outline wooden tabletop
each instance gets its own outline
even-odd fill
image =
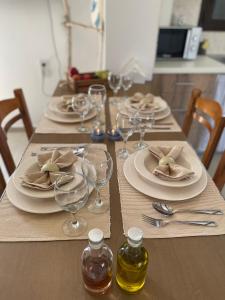
[[[131,296],[126,294],[118,288],[114,278],[112,289],[105,295],[97,297],[89,294],[83,289],[80,266],[80,256],[88,241],[65,241],[43,242],[16,242],[0,243],[0,300],[18,299],[25,300],[59,300],[106,299],[131,299],[151,300],[156,299],[171,300],[214,299],[219,300],[225,299],[225,236],[211,236],[209,237],[196,237],[161,239],[145,239],[144,244],[148,251],[150,260],[146,285],[140,293]],[[116,253],[119,247],[124,240],[120,206],[120,197],[115,170],[110,183],[111,236],[111,238],[106,241],[112,249],[114,256],[114,272],[116,264]],[[35,134],[30,142],[41,143],[70,143],[91,142],[89,135],[73,134]],[[185,137],[180,133],[162,133],[152,134],[148,133],[147,139],[170,140],[181,140]],[[113,158],[116,170],[114,143],[106,141],[107,147]],[[66,87],[56,89],[55,95],[69,92]],[[106,104],[107,125],[109,126],[109,108]]]

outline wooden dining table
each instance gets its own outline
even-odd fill
[[[199,300],[214,299],[219,300],[225,299],[225,235],[215,236],[189,237],[157,239],[144,239],[144,245],[149,253],[149,263],[146,284],[140,292],[134,295],[127,294],[118,287],[114,277],[112,287],[104,296],[93,296],[86,291],[83,286],[81,272],[81,254],[88,240],[77,240],[42,242],[0,242],[0,300],[10,300],[15,299],[20,300],[55,300],[109,299],[130,299],[151,300],[155,299],[170,300],[194,299]],[[117,250],[125,239],[123,232],[119,190],[116,169],[115,144],[107,140],[105,142],[114,162],[114,171],[110,183],[111,237],[105,241],[112,249],[114,256],[114,275],[116,270],[116,258]],[[50,143],[91,143],[90,135],[86,134],[34,134],[30,142],[43,144]],[[146,140],[186,140],[182,132],[157,132],[146,134]],[[56,96],[72,93],[67,86],[58,85],[54,94]],[[110,127],[109,106],[107,102],[105,110],[106,116],[106,127]],[[131,139],[136,139],[135,134]]]

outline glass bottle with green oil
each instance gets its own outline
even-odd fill
[[[118,251],[117,258],[117,263],[116,280],[118,284],[121,288],[129,293],[135,293],[139,291],[144,285],[147,271],[148,261],[148,254],[147,250],[143,247],[142,242],[143,238],[143,234],[142,230],[136,227],[133,227],[128,230],[128,238],[126,242],[122,245]]]

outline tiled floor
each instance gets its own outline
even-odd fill
[[[22,154],[26,147],[28,142],[25,132],[21,129],[12,129],[8,134],[8,142],[14,158],[15,163],[18,164],[22,155]],[[213,176],[219,160],[220,158],[220,154],[215,154],[214,157],[209,169],[209,172],[211,176]],[[3,172],[3,173],[7,179],[8,177],[8,176],[3,164],[3,163],[0,157],[0,165]],[[225,186],[222,191],[222,194],[225,199]]]

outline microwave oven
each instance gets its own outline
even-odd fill
[[[159,29],[157,55],[158,58],[178,58],[194,60],[197,57],[200,40],[202,31],[202,27],[163,27]]]

